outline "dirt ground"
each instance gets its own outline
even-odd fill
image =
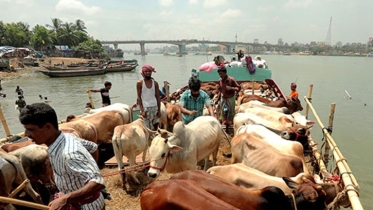
[[[121,175],[105,176],[110,174],[109,173],[115,172],[119,169],[115,168],[105,168],[100,171],[104,177],[107,191],[111,194],[112,200],[105,200],[106,206],[106,210],[140,210],[140,196],[143,189],[149,184],[155,180],[164,180],[169,179],[172,175],[165,172],[162,172],[160,176],[155,179],[151,178],[146,175],[145,171],[141,171],[137,172],[137,177],[141,184],[137,185],[131,182],[130,185],[134,191],[132,195],[126,193],[122,186],[122,180]],[[223,157],[223,154],[226,154],[230,153],[230,146],[226,138],[224,136],[221,142],[217,158],[217,165],[227,165],[231,163],[230,158]],[[198,164],[198,168],[203,168],[204,161]],[[209,167],[213,166],[212,165],[211,158],[210,156]],[[230,140],[231,138],[229,135],[228,137]]]
[[[81,62],[82,63],[86,63],[90,60],[87,59],[77,58],[54,57],[47,57],[49,58],[45,58],[42,60],[38,59],[39,65],[39,67],[36,67],[26,66],[23,68],[19,68],[17,64],[18,63],[18,59],[16,58],[10,59],[10,64],[14,66],[16,70],[16,72],[10,72],[0,71],[0,79],[13,79],[18,78],[23,75],[27,74],[31,72],[39,69],[43,66],[45,66],[65,63],[63,64],[68,65],[72,63],[77,63]]]

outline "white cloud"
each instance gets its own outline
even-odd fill
[[[189,0],[189,4],[197,4],[198,2],[198,0]]]
[[[268,12],[273,10],[274,8],[274,6],[267,6],[263,7],[265,6],[260,6],[260,8],[259,6],[257,10],[260,12]]]
[[[10,0],[0,0],[0,2],[3,2],[8,3],[12,1]]]
[[[170,16],[175,12],[172,10],[170,11],[161,11],[160,15],[163,16]]]
[[[284,8],[289,8],[289,9],[301,7],[306,7],[313,2],[312,1],[312,0],[301,1],[297,0],[289,0],[284,6]]]
[[[17,0],[16,3],[17,4],[24,6],[26,6],[31,7],[35,5],[34,1],[30,0]]]
[[[234,18],[241,17],[242,15],[242,14],[241,10],[237,9],[228,9],[228,10],[221,14],[220,18]]]
[[[226,0],[205,0],[203,5],[204,5],[205,8],[209,8],[216,7],[223,5],[226,3]]]
[[[88,6],[81,2],[82,1],[74,0],[58,0],[60,1],[56,4],[55,8],[57,11],[70,12],[72,11],[77,12],[82,12],[87,15],[94,15],[99,13],[100,11],[101,13],[101,8],[96,6]]]
[[[173,0],[159,0],[160,5],[163,6],[168,7],[172,5],[173,4]]]

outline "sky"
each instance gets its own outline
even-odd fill
[[[331,33],[331,41],[333,45],[338,41],[344,43],[366,43],[373,34],[373,0],[259,0],[255,1],[249,0],[0,0],[0,18],[4,23],[8,23],[21,21],[29,24],[31,29],[37,24],[42,25],[51,24],[51,18],[58,18],[65,22],[73,22],[78,18],[85,22],[88,33],[96,39],[108,41],[119,40],[169,40],[192,39],[218,41],[235,41],[237,36],[237,41],[252,42],[256,39],[261,43],[267,42],[275,45],[280,37],[286,43],[310,43],[311,41],[322,42],[326,41],[331,18],[332,16]]]

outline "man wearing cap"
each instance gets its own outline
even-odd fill
[[[138,81],[136,85],[137,91],[137,104],[138,104],[145,124],[148,128],[152,130],[156,130],[160,121],[161,112],[160,111],[160,99],[159,86],[157,82],[152,78],[152,72],[156,72],[156,69],[150,65],[147,64],[143,65],[140,74],[144,77]]]
[[[235,93],[240,91],[241,87],[240,86],[233,77],[227,75],[227,71],[224,65],[221,65],[218,69],[218,73],[220,77],[219,82],[219,93],[218,97],[222,103],[222,114],[223,124],[227,124],[228,125],[232,124],[234,115],[235,115]]]

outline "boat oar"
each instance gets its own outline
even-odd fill
[[[91,92],[89,91],[87,91],[88,97],[91,104],[92,109],[96,108],[94,106],[93,100],[91,94]]]
[[[351,95],[346,91],[348,90],[345,90],[345,92],[349,98],[350,99],[352,99]]]
[[[114,97],[110,97],[110,99],[117,98],[121,97],[119,96],[112,96]],[[95,100],[95,102],[101,101],[99,100]]]

